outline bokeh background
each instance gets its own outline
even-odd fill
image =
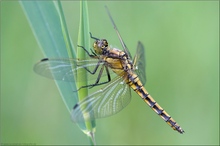
[[[119,2],[114,1],[112,2],[93,1],[88,3],[90,22],[90,29],[94,36],[108,39],[109,43],[115,46],[121,47],[115,32],[104,9],[104,5],[108,6],[124,40],[131,51],[134,55],[138,39],[143,42],[146,50],[147,67],[147,83],[145,86],[150,93],[155,99],[182,127],[186,132],[182,135],[173,130],[161,119],[132,91],[132,102],[122,111],[114,116],[97,120],[96,134],[95,136],[97,144],[129,144],[182,145],[186,144],[191,145],[195,144],[200,145],[219,145],[219,1],[145,1],[133,2],[129,1]],[[33,65],[39,60],[44,57],[39,47],[21,7],[18,1],[1,1],[1,103],[0,144],[89,144],[88,139],[75,124],[71,122],[70,116],[65,106],[53,81],[42,77],[33,72]],[[72,38],[72,42],[76,47],[79,24],[79,2],[63,1],[62,3],[69,31]]]

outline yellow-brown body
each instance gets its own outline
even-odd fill
[[[152,98],[144,87],[139,78],[137,74],[134,73],[134,69],[135,69],[132,63],[129,59],[127,55],[123,51],[116,49],[112,49],[108,48],[107,55],[100,55],[101,58],[106,62],[107,66],[111,68],[116,74],[123,77],[125,82],[145,101],[151,108],[153,110],[169,125],[175,130],[179,132],[179,133],[183,133],[184,131],[174,120],[174,119],[170,117],[170,115],[165,112],[161,106]]]

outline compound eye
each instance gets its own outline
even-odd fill
[[[106,39],[103,39],[103,43],[104,47],[108,47],[108,43]]]
[[[96,48],[98,43],[96,40],[93,44],[93,47]]]
[[[104,43],[101,48],[104,49],[106,47]]]

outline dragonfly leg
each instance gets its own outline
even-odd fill
[[[99,40],[99,39],[91,35],[93,34],[90,32],[90,38],[94,39],[95,40]]]
[[[87,87],[91,88],[95,86],[102,85],[107,83],[111,81],[111,77],[109,72],[108,67],[107,67],[103,65],[100,71],[97,79],[95,83],[93,84],[88,85],[84,86],[81,86],[77,91],[81,89],[82,88],[89,88]],[[101,78],[104,68],[105,68],[107,74],[108,80],[100,83],[99,82]]]
[[[87,70],[85,71],[87,71],[91,74],[95,74],[101,62],[102,61],[99,61],[93,71],[91,71],[86,67],[83,68]],[[91,55],[83,46],[79,46],[79,45],[77,46],[83,48],[86,53],[92,58],[97,58],[98,59],[96,54],[92,51],[92,53],[95,55]]]
[[[89,88],[91,88],[98,85],[102,85],[107,83],[111,81],[111,77],[109,72],[108,67],[107,67],[103,65],[100,72],[99,73],[98,77],[95,83],[91,85],[91,87]],[[107,74],[108,80],[104,82],[99,83],[101,77],[104,69],[104,67],[105,67]]]
[[[96,73],[99,66],[100,66],[100,62],[102,61],[99,61],[93,71],[91,71],[86,67],[83,68],[87,70],[85,71],[87,71],[91,74],[95,74]]]
[[[92,53],[91,55],[87,50],[86,48],[85,50],[85,47],[78,45],[77,46],[81,48],[87,53],[89,57],[93,58],[97,58],[97,54],[96,56],[95,52],[92,51],[92,49],[90,49]]]

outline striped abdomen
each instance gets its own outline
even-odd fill
[[[127,84],[136,92],[136,93],[140,95],[140,96],[151,108],[152,109],[169,125],[175,130],[182,134],[184,131],[175,121],[174,119],[170,117],[170,115],[165,112],[161,106],[151,97],[143,86],[140,80],[136,74],[132,73],[128,74]]]

